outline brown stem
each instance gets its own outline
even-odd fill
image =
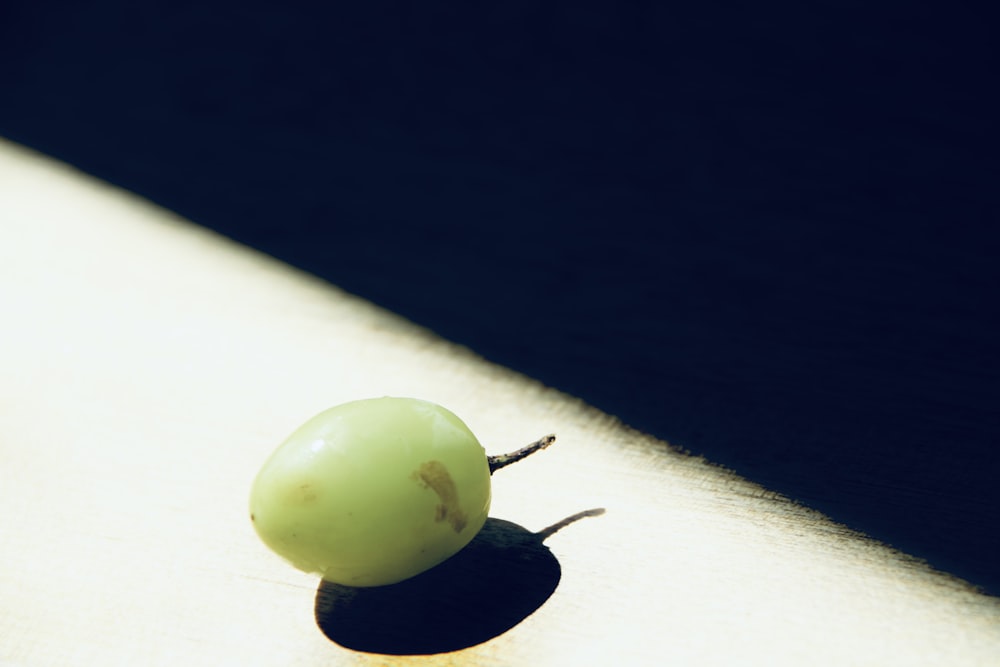
[[[487,457],[491,476],[497,470],[516,462],[534,453],[551,445],[556,439],[555,435],[548,435],[512,453]]]

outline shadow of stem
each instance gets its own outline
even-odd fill
[[[464,549],[434,568],[405,581],[388,586],[361,588],[321,581],[315,600],[315,618],[322,632],[335,643],[354,650],[386,654],[429,654],[453,651],[482,643],[514,627],[541,606],[556,590],[562,569],[543,541],[558,530],[581,518],[602,514],[604,509],[582,511],[535,534],[512,522],[490,518],[476,537]]]

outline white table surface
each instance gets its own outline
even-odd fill
[[[1000,603],[992,598],[706,462],[623,426],[595,409],[472,354],[372,305],[37,154],[0,141],[0,664],[23,665],[737,665],[1000,665]],[[508,631],[465,649],[428,656],[391,656],[349,649],[324,636],[315,618],[318,579],[295,571],[263,547],[247,519],[247,495],[255,471],[274,447],[307,417],[339,402],[379,395],[416,396],[441,403],[461,415],[492,454],[512,449],[552,431],[560,438],[554,447],[496,475],[491,516],[537,531],[585,509],[606,508],[605,515],[578,520],[544,540],[562,570],[558,586],[540,608]],[[393,632],[404,632],[412,618],[400,618]]]

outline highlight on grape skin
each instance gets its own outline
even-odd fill
[[[384,397],[351,402],[326,410],[303,424],[265,461],[252,486],[250,508],[252,522],[262,542],[299,569],[316,574],[333,583],[354,586],[380,586],[405,580],[437,565],[465,547],[485,524],[490,505],[492,472],[551,444],[552,435],[509,455],[488,457],[475,436],[456,415],[436,404],[416,399]]]

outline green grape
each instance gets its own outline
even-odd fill
[[[484,525],[491,502],[491,472],[551,443],[551,436],[508,456],[488,457],[475,436],[457,416],[439,405],[416,399],[387,397],[350,402],[327,410],[302,425],[266,461],[253,483],[250,501],[251,521],[265,544],[300,570],[320,574],[326,581],[353,586],[377,586],[399,582],[435,566],[466,546]]]

